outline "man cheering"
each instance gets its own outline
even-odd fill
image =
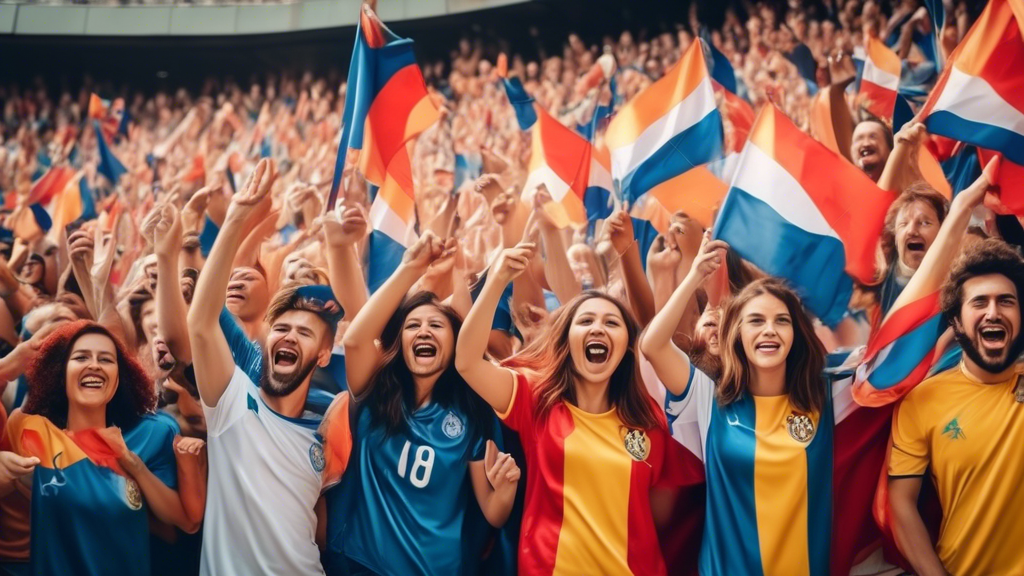
[[[333,469],[317,431],[321,421],[304,411],[313,367],[328,365],[337,324],[343,313],[328,286],[285,287],[272,299],[266,317],[269,327],[259,388],[234,362],[229,345],[218,323],[233,260],[246,230],[267,206],[273,177],[271,163],[262,159],[244,188],[232,197],[225,221],[197,284],[194,300],[188,316],[188,328],[198,388],[207,422],[210,456],[209,487],[200,573],[206,576],[237,574],[279,574],[312,575],[323,574],[316,542],[317,518],[315,508],[325,482],[324,471]],[[347,408],[332,413],[347,415]]]
[[[1024,547],[1018,542],[1024,530],[1024,491],[1019,490],[1024,477],[1024,367],[1016,363],[1024,347],[1021,331],[1021,294],[1024,289],[1024,260],[1013,248],[999,240],[988,239],[968,250],[954,267],[941,295],[942,310],[965,354],[960,366],[928,379],[908,394],[894,416],[892,453],[889,465],[889,489],[895,536],[901,550],[920,576],[955,574],[959,576],[1010,576],[1024,573]],[[943,517],[937,545],[934,550],[916,504],[925,472],[929,472],[941,502]]]

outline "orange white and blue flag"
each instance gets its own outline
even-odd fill
[[[864,62],[860,85],[860,96],[869,112],[879,118],[892,122],[896,104],[901,72],[901,61],[898,55],[877,38],[868,36],[865,48],[866,56]]]
[[[326,209],[334,209],[337,199],[349,149],[358,150],[358,166],[367,181],[379,188],[370,210],[371,232],[368,281],[374,291],[396,268],[406,247],[415,240],[415,208],[412,172],[407,144],[439,119],[439,111],[430,98],[413,51],[413,41],[396,35],[384,25],[370,7],[363,5],[349,71],[342,132],[332,185]]]
[[[846,313],[855,279],[863,283],[871,282],[875,275],[875,249],[883,227],[885,214],[895,195],[880,189],[857,168],[800,130],[775,105],[768,105],[760,112],[740,159],[727,196],[715,223],[715,236],[726,241],[736,253],[771,275],[786,279],[800,292],[807,307],[828,325],[836,325]]]
[[[88,117],[95,120],[99,121],[102,130],[108,140],[113,140],[118,133],[127,134],[128,116],[123,98],[111,100],[100,98],[97,94],[91,93],[88,109]]]
[[[660,79],[623,106],[610,123],[605,138],[611,154],[612,176],[617,183],[622,199],[631,203],[660,184],[701,165],[721,157],[724,139],[721,116],[716,105],[715,97],[701,42],[694,42],[677,63]]]
[[[950,57],[943,72],[920,114],[930,133],[977,146],[983,158],[999,154],[1004,160],[998,175],[999,199],[1006,208],[1017,214],[1024,214],[1024,73],[1024,0],[991,0],[970,30]]]

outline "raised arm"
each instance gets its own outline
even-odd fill
[[[265,159],[260,161],[242,189],[232,197],[224,222],[197,283],[194,297],[188,316],[188,330],[191,349],[204,351],[193,357],[197,385],[201,398],[206,406],[215,407],[231,379],[235,365],[226,339],[219,325],[219,314],[224,305],[226,290],[233,260],[251,219],[259,216],[260,206],[266,201],[273,181],[273,168],[269,160]]]
[[[919,164],[919,155],[921,151],[921,145],[927,134],[925,127],[919,122],[908,123],[894,135],[894,147],[879,178],[878,186],[884,190],[888,190],[898,194],[912,184],[923,179]]]
[[[640,341],[640,349],[643,354],[652,364],[659,378],[670,392],[676,395],[681,395],[685,392],[690,371],[690,362],[688,356],[673,343],[672,338],[687,306],[705,280],[725,262],[725,250],[728,246],[721,240],[710,240],[710,232],[706,232],[700,251],[694,260],[689,272],[674,292],[664,307],[653,319]]]
[[[159,331],[172,354],[178,361],[189,364],[193,361],[189,341],[187,319],[188,309],[181,288],[179,262],[182,246],[182,226],[180,214],[172,204],[166,204],[159,209],[159,217],[152,230],[152,236],[147,235],[147,239],[152,242],[157,260],[157,278],[155,299]],[[147,233],[145,225],[142,232]]]
[[[966,189],[956,196],[951,204],[949,213],[944,221],[932,245],[926,253],[918,269],[891,308],[890,313],[903,307],[906,300],[911,300],[938,291],[946,279],[955,258],[959,253],[962,242],[974,208],[982,203],[995,178],[993,173],[997,159],[993,158],[986,167],[980,177]]]
[[[365,217],[358,207],[350,207],[341,214],[340,221],[335,212],[330,212],[322,218],[323,226],[324,243],[326,247],[329,278],[333,293],[344,309],[346,318],[353,319],[367,302],[367,294],[366,283],[358,256],[357,245],[366,236],[367,224]]]
[[[638,244],[635,239],[631,216],[624,210],[619,210],[609,218],[606,224],[609,228],[611,242],[620,259],[627,296],[637,318],[641,326],[646,326],[653,318],[655,314],[655,306],[653,293],[644,271],[640,256]]]
[[[854,121],[845,97],[847,87],[856,79],[856,69],[850,54],[844,51],[840,51],[828,58],[831,83],[828,89],[829,106],[833,132],[840,153],[848,160],[852,162],[851,151],[852,137],[854,126]]]
[[[504,250],[488,274],[485,284],[464,322],[456,346],[455,367],[470,386],[499,413],[506,413],[513,394],[514,384],[508,373],[485,358],[488,340],[496,308],[507,284],[526,270],[536,251],[536,245],[531,243],[521,243],[515,247]]]
[[[551,202],[551,197],[545,188],[540,188],[534,198],[534,208],[544,245],[544,270],[548,283],[560,302],[567,302],[581,292],[581,285],[573,273],[567,257],[567,247],[561,231],[546,214],[543,205]]]
[[[406,250],[401,264],[389,278],[370,298],[352,321],[344,336],[346,375],[350,392],[354,398],[360,397],[367,389],[370,379],[380,362],[381,352],[376,344],[389,320],[399,306],[409,290],[426,271],[431,262],[440,258],[449,246],[433,233],[427,230],[415,244]]]

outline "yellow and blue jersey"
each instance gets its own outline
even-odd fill
[[[666,395],[666,414],[674,437],[704,459],[707,487],[705,527],[699,562],[701,576],[762,575],[829,575],[832,517],[833,445],[834,419],[831,393],[821,414],[803,414],[793,408],[787,396],[756,397],[746,393],[739,401],[723,406],[715,398],[715,385],[706,375],[692,368],[687,387],[682,396]],[[693,445],[693,428],[699,435],[699,447]]]
[[[32,478],[30,572],[39,575],[146,575],[150,573],[150,533],[145,501],[137,484],[101,462],[107,461],[110,455],[97,452],[98,444],[78,435],[74,439],[41,416],[16,413],[7,424],[14,452],[41,459]],[[173,445],[177,425],[167,419],[147,414],[132,429],[122,431],[126,447],[138,455],[154,475],[171,488],[176,488],[177,473]]]
[[[432,403],[409,414],[404,431],[388,436],[382,426],[374,422],[368,409],[356,405],[353,459],[344,481],[352,491],[351,506],[332,507],[329,523],[345,523],[340,532],[331,531],[342,540],[331,544],[334,550],[343,548],[347,558],[381,574],[434,574],[453,575],[464,573],[466,564],[462,553],[463,525],[471,491],[468,463],[484,459],[485,436],[473,427],[465,414],[455,408]]]

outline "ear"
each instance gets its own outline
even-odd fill
[[[332,354],[332,347],[324,347],[318,352],[317,366],[321,368],[325,368],[330,362]]]

